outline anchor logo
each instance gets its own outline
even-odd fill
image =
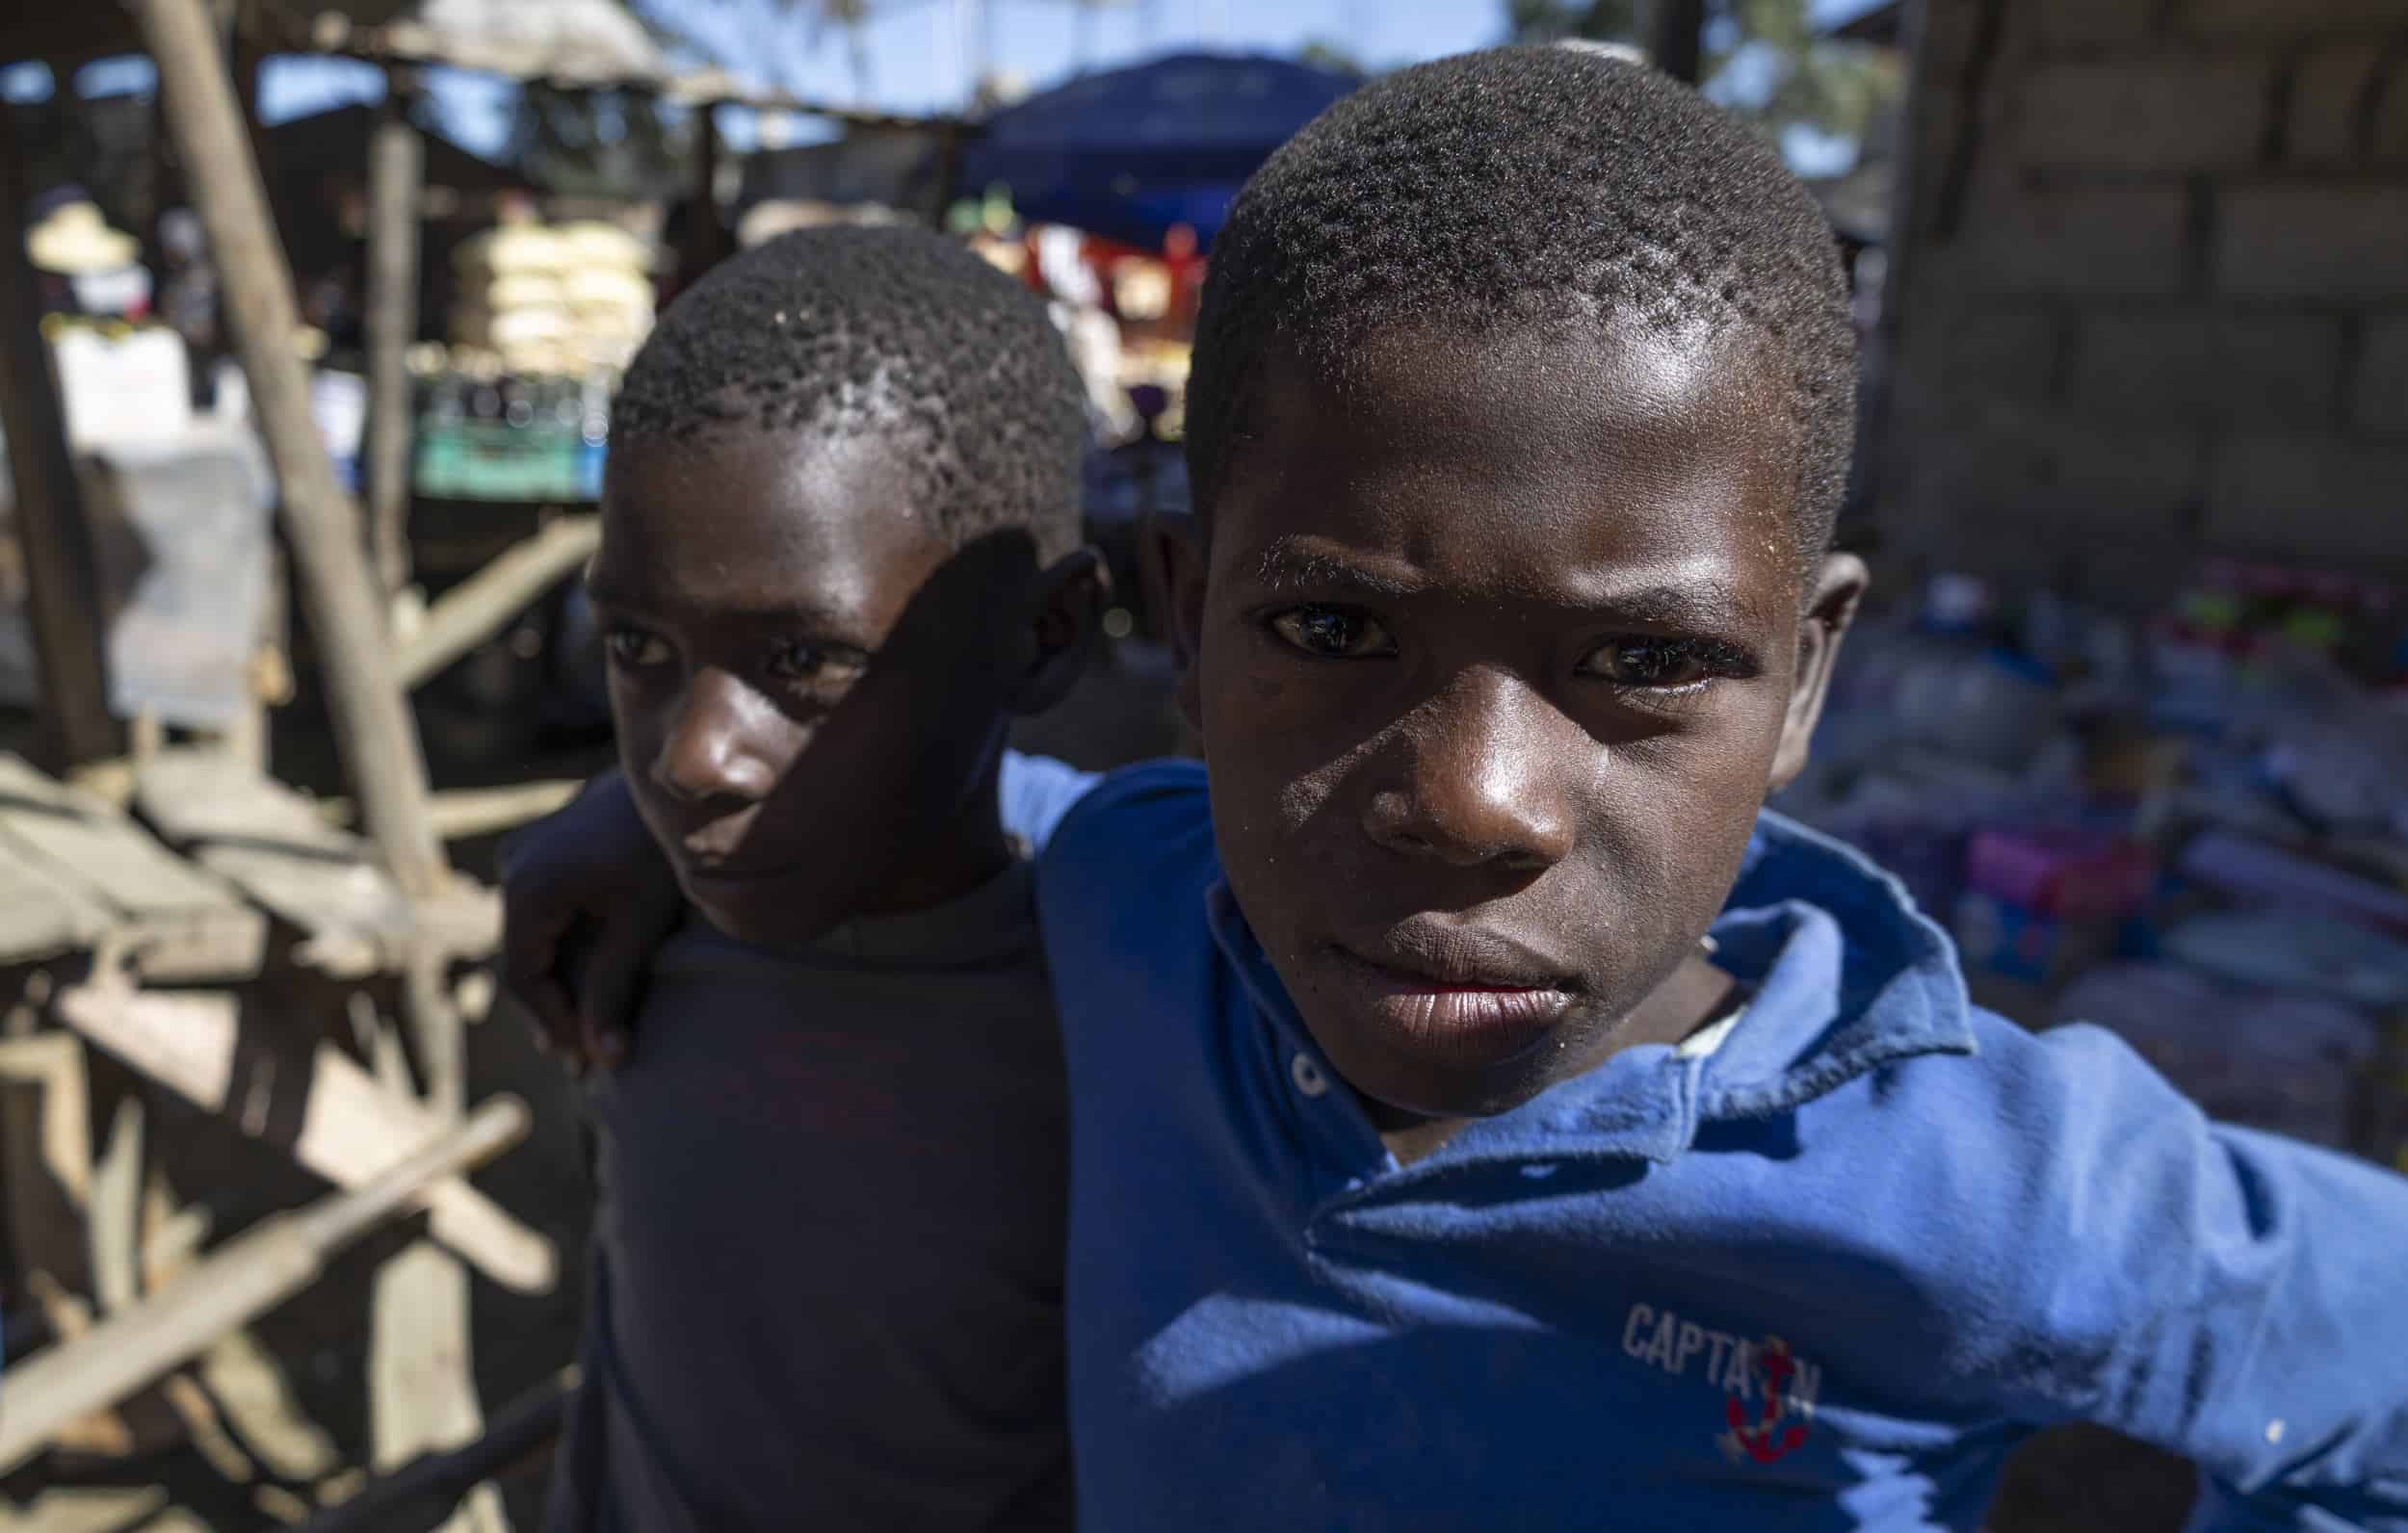
[[[1798,1422],[1785,1423],[1789,1391],[1797,1366],[1786,1340],[1773,1336],[1757,1352],[1754,1364],[1761,1375],[1762,1412],[1752,1420],[1738,1394],[1726,1397],[1725,1416],[1730,1431],[1724,1444],[1759,1464],[1771,1464],[1801,1448],[1809,1437],[1806,1426]]]

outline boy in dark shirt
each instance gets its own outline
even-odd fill
[[[639,812],[691,912],[651,964],[641,1015],[646,1046],[590,1087],[600,1189],[584,1390],[555,1481],[554,1529],[828,1528],[963,1530],[1065,1527],[1070,1506],[1060,1334],[1066,1124],[1058,1036],[1033,919],[1030,871],[998,808],[1007,792],[1038,830],[1047,766],[1005,760],[1008,718],[1055,700],[1072,679],[1100,597],[1096,560],[1076,547],[1081,386],[1040,306],[961,247],[916,229],[844,229],[790,235],[722,266],[667,310],[615,402],[601,542],[588,581],[606,639],[622,769],[529,856],[572,870],[580,814]]]
[[[1248,183],[1215,250],[1187,406],[1198,526],[1172,557],[1187,705],[1210,762],[1131,768],[1070,810],[1040,865],[1040,900],[1075,1111],[1068,1331],[1082,1522],[1094,1529],[1977,1528],[2010,1447],[2040,1425],[2095,1419],[2192,1457],[2208,1473],[2202,1526],[2408,1529],[2408,1183],[2363,1164],[2206,1120],[2119,1043],[2088,1027],[2033,1036],[1970,1006],[1949,940],[1867,862],[1763,809],[1802,766],[1832,663],[1867,576],[1828,544],[1852,436],[1853,336],[1829,227],[1771,149],[1686,90],[1631,65],[1566,50],[1500,50],[1394,73],[1324,113]],[[569,892],[513,886],[510,898],[547,906]]]

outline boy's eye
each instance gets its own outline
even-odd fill
[[[1326,607],[1309,606],[1285,611],[1269,618],[1269,628],[1291,647],[1320,658],[1338,659],[1370,658],[1396,654],[1395,637],[1376,620],[1360,613]]]
[[[1590,653],[1579,665],[1578,672],[1627,687],[1665,689],[1682,689],[1705,680],[1716,672],[1709,658],[1694,641],[1662,637],[1633,637],[1609,640]]]
[[[821,684],[845,684],[856,679],[865,667],[864,657],[836,647],[806,642],[798,642],[782,647],[773,654],[769,663],[771,673],[784,679]]]
[[[642,668],[666,663],[669,658],[669,647],[658,637],[640,629],[621,626],[611,629],[605,636],[606,650],[615,663],[631,668]]]

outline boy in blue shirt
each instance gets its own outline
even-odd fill
[[[1106,781],[1060,822],[1038,877],[1074,1108],[1068,1325],[1080,1519],[1090,1529],[1977,1528],[2013,1444],[2053,1421],[2099,1420],[2195,1459],[2206,1470],[2205,1527],[2408,1527],[2408,1183],[2363,1164],[2209,1122],[2112,1038],[2080,1027],[2036,1037],[1970,1007],[1949,941],[1864,859],[1762,810],[1800,766],[1865,570],[1826,548],[1852,436],[1852,335],[1828,226],[1769,148],[1687,91],[1633,65],[1564,50],[1501,50],[1398,72],[1336,105],[1254,177],[1215,249],[1187,408],[1198,527],[1171,555],[1188,707],[1211,764],[1141,766]]]

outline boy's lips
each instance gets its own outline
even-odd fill
[[[1533,946],[1484,928],[1459,926],[1427,917],[1415,917],[1397,923],[1371,940],[1338,944],[1349,956],[1432,990],[1475,992],[1570,991],[1578,988],[1572,966],[1557,962]]]
[[[1502,935],[1416,918],[1396,926],[1370,943],[1333,945],[1331,950],[1360,1001],[1410,1048],[1469,1064],[1495,1062],[1532,1047],[1568,1016],[1580,1000],[1580,985],[1569,970],[1530,947]]]

